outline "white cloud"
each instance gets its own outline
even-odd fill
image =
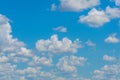
[[[80,16],[79,22],[84,23],[86,23],[92,27],[93,27],[97,28],[101,26],[107,22],[111,21],[110,20],[104,11],[100,10],[96,10],[94,7],[88,14],[87,16],[84,15]]]
[[[7,18],[5,16],[1,15],[0,16],[0,52],[10,52],[17,51],[19,48],[24,47],[24,43],[19,41],[17,40],[19,39],[13,38],[13,36],[11,35],[12,29],[11,31],[11,27],[9,23]]]
[[[62,57],[60,60],[59,58],[59,62],[57,64],[58,69],[62,71],[69,72],[76,72],[77,70],[76,66],[83,66],[85,64],[86,60],[86,58],[82,57],[70,56],[71,57],[66,56]]]
[[[111,18],[120,18],[120,9],[118,8],[112,8],[108,6],[106,9],[106,14]]]
[[[9,19],[8,19],[3,15],[0,14],[0,52],[2,55],[6,55],[7,52],[8,53],[10,54],[7,54],[6,58],[7,57],[11,58],[9,57],[12,53],[13,54],[15,55],[13,56],[18,55],[29,57],[28,56],[30,57],[32,54],[31,55],[31,50],[30,50],[26,48],[25,49],[25,44],[17,39],[18,38],[12,38],[14,37],[10,34],[12,33],[11,26],[9,23]]]
[[[120,0],[115,0],[115,4],[118,6],[120,6]]]
[[[21,47],[19,52],[17,53],[20,55],[28,57],[32,57],[31,50],[24,47]]]
[[[7,62],[9,60],[8,57],[4,56],[1,56],[0,59],[0,63],[3,62]]]
[[[45,57],[41,57],[41,58],[37,56],[34,56],[32,62],[29,63],[30,66],[52,66],[52,59],[48,59]]]
[[[54,80],[55,77],[57,77],[53,74],[55,73],[49,72],[45,71],[47,72],[42,71],[40,67],[27,67],[27,68],[20,70],[16,70],[16,73],[20,75],[25,75],[25,78],[29,78],[26,80],[30,79],[37,80]]]
[[[103,58],[103,60],[108,61],[110,61],[111,62],[116,60],[116,58],[108,55],[104,55]]]
[[[99,70],[95,70],[94,73],[93,80],[119,80],[120,78],[120,65],[119,64],[116,64],[112,65],[106,65]]]
[[[98,0],[60,0],[60,8],[65,11],[79,11],[89,8],[96,6],[100,4],[100,1]]]
[[[90,40],[89,40],[86,42],[87,46],[95,46],[97,45]]]
[[[58,26],[60,27],[53,28],[53,30],[61,32],[67,32],[67,28],[63,26]]]
[[[42,39],[37,41],[36,46],[37,50],[41,52],[56,53],[70,53],[68,52],[72,53],[76,53],[78,48],[81,48],[82,47],[80,43],[79,39],[76,39],[76,40],[72,42],[70,39],[66,38],[66,37],[61,40],[58,40],[58,36],[56,35],[52,35],[50,39],[44,40]]]
[[[21,70],[17,70],[15,71],[19,74],[25,75],[26,74],[35,74],[39,73],[40,69],[40,68],[27,67],[26,69]]]
[[[32,56],[29,56],[33,54],[31,54],[31,50],[30,50],[26,48],[25,49],[25,44],[17,39],[18,38],[13,38],[11,26],[9,22],[9,19],[5,16],[1,14],[0,15],[0,66],[1,64],[0,69],[0,80],[18,80],[16,79],[21,80],[25,80],[25,78],[21,76],[18,76],[16,73],[16,69],[18,65],[17,66],[18,62],[24,62],[28,61],[29,58],[27,58]],[[16,61],[17,63],[15,63]]]
[[[120,9],[118,8],[112,8],[109,6],[107,6],[105,11],[101,10],[96,10],[94,7],[90,12],[89,10],[88,15],[85,16],[85,15],[80,16],[79,18],[79,22],[81,23],[85,23],[89,25],[91,27],[99,28],[100,27],[104,25],[105,23],[110,22],[110,20],[118,18],[120,18],[120,14],[119,16],[120,12]]]
[[[15,69],[16,71],[16,65],[13,65],[9,63],[0,63],[1,67],[0,65],[0,80],[16,80],[16,79],[20,80],[21,76],[16,75]]]
[[[113,34],[111,35],[104,40],[105,42],[110,43],[118,43],[120,41],[117,37],[116,39],[116,34]]]
[[[4,16],[5,15],[0,14],[0,25],[7,24],[9,21],[9,19]]]

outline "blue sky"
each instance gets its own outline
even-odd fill
[[[120,72],[119,68],[120,68],[120,28],[120,0],[103,0],[105,1],[99,0],[46,0],[42,1],[38,0],[22,0],[18,1],[14,0],[10,1],[11,0],[1,0],[0,3],[0,80],[46,80],[96,80],[119,80]]]

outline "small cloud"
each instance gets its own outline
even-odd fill
[[[104,55],[103,58],[103,60],[108,61],[110,61],[111,62],[116,60],[116,58],[108,55]]]
[[[111,35],[104,40],[106,43],[119,43],[120,41],[117,37],[116,39],[116,34],[115,33]]]
[[[56,4],[53,3],[51,6],[51,11],[55,11],[57,7]]]
[[[95,46],[97,45],[90,40],[89,40],[86,42],[87,46]]]
[[[64,32],[64,33],[67,32],[67,28],[63,26],[60,26],[52,29],[55,31]]]

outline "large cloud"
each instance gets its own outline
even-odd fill
[[[55,53],[68,53],[68,52],[72,53],[76,53],[78,48],[81,48],[82,47],[80,43],[79,39],[76,39],[76,40],[72,42],[70,39],[66,38],[66,37],[61,40],[58,40],[58,36],[56,35],[52,35],[50,39],[44,40],[42,39],[37,41],[36,45],[36,49],[37,47],[38,51],[42,52]]]

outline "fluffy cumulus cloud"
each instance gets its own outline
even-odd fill
[[[103,60],[112,62],[117,60],[116,59],[116,58],[108,55],[104,55],[103,58]]]
[[[60,0],[60,8],[65,11],[80,11],[88,8],[95,7],[93,6],[99,5],[100,1],[98,0]]]
[[[84,23],[86,23],[92,27],[93,27],[97,28],[101,26],[105,23],[110,21],[108,17],[105,13],[105,12],[101,10],[96,10],[94,7],[88,14],[87,16],[84,15],[80,16],[79,22]]]
[[[74,40],[76,41],[71,41],[70,39],[66,38],[66,37],[61,40],[58,40],[58,36],[56,35],[52,35],[50,39],[44,40],[42,39],[37,41],[36,46],[37,50],[41,52],[56,53],[76,53],[78,48],[81,48],[82,46],[80,43],[79,39]]]
[[[88,12],[88,15],[83,15],[79,17],[79,22],[81,23],[85,23],[89,25],[90,27],[94,27],[97,28],[102,26],[106,23],[111,21],[110,20],[118,18],[120,18],[120,14],[119,16],[120,12],[120,9],[118,8],[112,8],[109,6],[107,6],[105,11],[103,10],[98,10],[94,8]]]
[[[58,69],[61,71],[70,72],[76,72],[77,70],[76,66],[83,66],[85,63],[87,59],[83,57],[69,56],[71,57],[68,56],[66,56],[64,57],[60,59],[59,58],[59,62],[57,64]]]
[[[105,66],[98,70],[95,70],[94,73],[93,80],[119,80],[120,78],[120,64],[119,63],[117,64],[109,65],[105,65]]]
[[[106,43],[119,43],[120,40],[116,37],[116,34],[113,34],[109,36],[104,40]]]
[[[53,28],[54,31],[65,32],[67,32],[67,28],[63,26],[58,26],[60,27]]]

